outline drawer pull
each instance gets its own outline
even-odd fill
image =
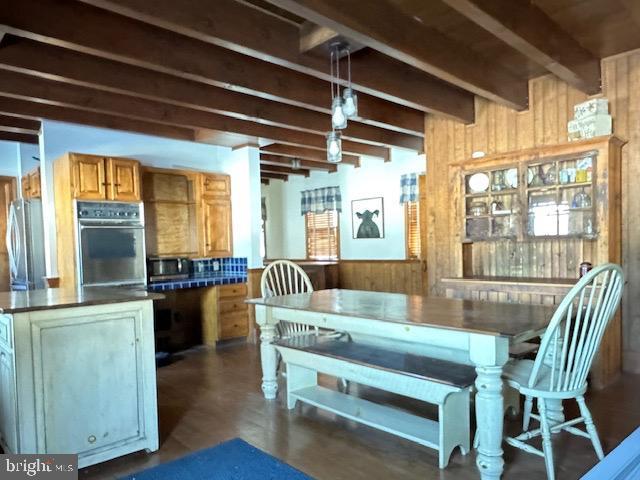
[[[92,435],[88,437],[88,442],[91,444],[95,443],[97,439],[96,438],[94,435]]]

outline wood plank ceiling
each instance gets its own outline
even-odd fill
[[[42,118],[236,147],[245,144],[260,144],[263,179],[286,179],[293,174],[308,175],[314,170],[337,171],[326,159],[324,135],[330,126],[328,43],[339,39],[352,45],[352,79],[359,94],[359,116],[343,133],[344,162],[358,167],[361,155],[391,160],[390,147],[423,150],[424,114],[442,115],[472,124],[476,94],[520,110],[527,108],[527,79],[550,72],[589,95],[600,89],[600,58],[640,47],[640,11],[635,0],[379,0],[363,3],[338,0],[43,0],[8,1],[0,11],[0,139],[36,142]],[[300,160],[299,169],[292,168],[292,159]]]

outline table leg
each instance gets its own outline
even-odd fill
[[[261,362],[263,374],[262,381],[262,388],[265,399],[271,400],[276,398],[277,390],[277,353],[273,342],[276,336],[276,330],[275,325],[265,324],[261,326],[260,336],[261,344]]]
[[[551,427],[552,426],[565,422],[562,400],[561,399],[545,399],[546,407],[546,415]]]
[[[502,445],[503,433],[503,417],[502,370],[502,366],[476,366],[477,378],[475,383],[477,391],[475,404],[479,439],[478,453],[476,462],[483,480],[495,480],[500,479],[504,466]]]

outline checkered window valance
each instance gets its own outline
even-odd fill
[[[414,173],[409,174],[401,175],[401,190],[400,203],[404,204],[405,203],[418,201],[418,174]]]
[[[308,213],[322,213],[329,210],[335,210],[341,213],[341,196],[340,189],[337,185],[333,187],[326,187],[303,191],[301,193],[301,214],[304,215]]]

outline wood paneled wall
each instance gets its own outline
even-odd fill
[[[423,270],[425,263],[419,260],[340,260],[339,265],[339,288],[362,290],[400,293],[421,295],[425,290]]]
[[[461,233],[451,209],[460,209],[460,202],[450,194],[458,180],[451,173],[450,164],[469,160],[473,151],[484,151],[487,155],[567,142],[567,121],[573,117],[573,105],[587,99],[585,95],[552,76],[546,76],[531,81],[529,87],[530,110],[518,112],[483,99],[476,98],[476,122],[469,126],[455,121],[428,115],[425,122],[425,146],[427,154],[427,196],[428,288],[430,293],[444,295],[444,289],[439,280],[444,277],[462,276]],[[610,111],[614,120],[614,134],[629,142],[623,149],[622,174],[622,198],[623,232],[622,236],[623,264],[627,280],[627,285],[623,302],[624,369],[640,372],[640,304],[634,298],[640,290],[640,223],[637,219],[640,206],[640,189],[634,187],[640,178],[640,51],[635,51],[602,61],[603,96],[609,99]]]

